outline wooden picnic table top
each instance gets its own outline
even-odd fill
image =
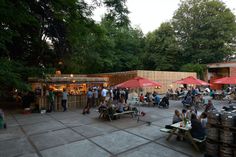
[[[183,125],[183,121],[170,125],[173,127],[172,131],[170,131],[169,135],[166,140],[169,140],[172,136],[174,134],[180,136],[184,135],[187,139],[191,140],[190,141],[193,145],[196,150],[199,151],[199,149],[195,142],[196,141],[195,138],[192,137],[190,132],[191,128],[191,124],[189,123],[188,122],[186,126],[181,125],[181,122]],[[184,134],[176,130],[183,130],[185,133]]]
[[[181,122],[175,123],[171,125],[172,127],[182,130],[189,131],[191,128],[191,123],[187,123],[187,125],[186,126],[182,125],[185,123],[182,121]]]

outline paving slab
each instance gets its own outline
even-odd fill
[[[10,139],[19,138],[24,136],[24,134],[19,126],[14,126],[16,127],[9,127],[6,129],[0,129],[0,141],[8,140]]]
[[[148,112],[142,111],[146,113],[145,116],[140,116],[142,115],[139,116],[140,120],[152,122],[158,120],[158,119],[162,119],[163,118],[161,115],[161,118],[158,114],[157,115],[155,111],[151,112]]]
[[[147,126],[145,122],[137,122],[137,118],[133,118],[129,115],[122,115],[120,119],[114,120],[112,122],[98,119],[98,113],[95,108],[91,109],[91,114],[81,115],[82,110],[77,110],[65,112],[57,112],[42,114],[30,114],[26,115],[20,114],[6,114],[6,120],[9,127],[5,130],[0,130],[0,157],[37,157],[38,155],[41,157],[57,156],[61,157],[72,156],[92,157],[107,156],[140,156],[144,157],[155,156],[189,156],[198,157],[203,156],[203,152],[196,152],[190,143],[186,141],[176,141],[174,136],[170,141],[165,141],[167,134],[160,132],[159,129],[167,125],[172,123],[172,119],[175,109],[182,110],[182,106],[181,101],[170,101],[170,109],[160,109],[156,107],[140,107],[141,111],[143,111],[147,114],[140,120],[148,120],[152,122],[151,126]],[[224,105],[228,105],[227,102],[212,100],[215,107],[219,109]],[[33,144],[42,154],[40,155],[35,152],[34,147],[30,145]],[[19,128],[22,127],[26,134]],[[30,137],[31,143],[27,142]]]
[[[90,110],[90,114],[87,114],[85,115],[91,118],[98,118],[99,117],[99,113],[97,108],[91,108]],[[81,112],[82,114],[82,111]]]
[[[1,141],[0,144],[0,156],[3,157],[13,157],[21,155],[26,154],[34,153],[35,151],[31,145],[27,140],[26,138],[18,138],[20,139],[16,139],[5,141]]]
[[[45,157],[107,157],[111,156],[110,154],[99,147],[93,143],[87,140],[81,140],[83,141],[79,141],[72,143],[49,149],[48,149],[41,151],[42,156]]]
[[[35,153],[30,153],[32,154],[24,154],[17,157],[37,157],[39,156]]]
[[[138,110],[146,112],[146,113],[155,111],[158,109],[155,107],[149,107],[145,106],[147,107],[141,106],[142,107],[136,106],[135,106]]]
[[[41,133],[49,131],[54,130],[65,128],[66,127],[62,124],[56,121],[52,120],[50,121],[44,122],[40,122],[35,124],[29,125],[24,125],[23,128],[28,135],[36,134],[37,133]]]
[[[60,120],[72,117],[81,116],[83,116],[77,112],[71,111],[67,111],[65,112],[54,112],[48,113],[48,115],[58,120]]]
[[[46,115],[40,115],[40,114],[34,117],[22,118],[21,118],[17,120],[19,123],[19,124],[24,125],[32,124],[40,122],[44,122],[48,121],[53,120],[52,118]]]
[[[19,126],[19,124],[16,120],[11,118],[12,119],[6,119],[6,123],[8,128],[10,127],[14,127]]]
[[[91,118],[84,116],[76,116],[72,117],[68,117],[65,119],[58,120],[61,122],[66,126],[71,127],[73,127],[83,125],[94,123],[98,122],[98,120],[96,119]]]
[[[110,132],[117,130],[116,128],[103,123],[95,123],[87,125],[82,125],[78,127],[75,127],[72,129],[79,133],[88,138],[100,135],[104,135],[109,133]]]
[[[173,111],[171,110],[167,111],[169,110],[164,109],[160,109],[155,113],[159,116],[165,118],[169,118],[173,116],[174,112],[174,109]]]
[[[115,131],[117,132],[112,132],[112,133],[101,136],[98,136],[90,139],[100,146],[104,148],[110,152],[111,152],[114,154],[120,153],[148,142],[149,141],[144,139],[129,133],[122,131]]]
[[[177,152],[166,147],[162,146],[158,144],[152,143],[148,143],[148,144],[140,146],[141,147],[136,148],[122,154],[118,155],[118,157],[188,157],[188,156],[183,154],[179,152]]]
[[[156,121],[152,122],[152,124],[158,126],[162,128],[166,126],[164,125],[168,125],[172,124],[172,118],[164,118],[160,119]]]
[[[14,118],[18,120],[21,119],[25,119],[26,117],[26,119],[38,117],[47,116],[47,114],[42,114],[36,113],[26,114],[17,113],[13,114]]]
[[[148,139],[153,140],[155,140],[164,136],[166,135],[158,130],[160,130],[160,127],[152,125],[148,126],[149,125],[142,125],[137,127],[126,129],[126,131],[130,132],[139,136],[141,136]]]
[[[30,137],[32,141],[39,150],[47,149],[48,148],[58,146],[63,144],[72,143],[70,142],[81,140],[85,138],[75,132],[69,129],[63,129],[61,130],[51,131],[46,133],[34,135]]]
[[[110,122],[109,121],[109,125],[113,126],[120,129],[124,129],[134,127],[139,126],[144,124],[144,122],[137,122],[137,119],[136,118],[124,117],[124,115],[122,115],[120,119],[114,120]]]
[[[167,133],[166,136],[155,141],[158,143],[164,145],[169,148],[172,149],[176,150],[180,152],[182,152],[189,155],[189,156],[196,157],[201,157],[203,156],[203,152],[200,152],[196,151],[189,141],[178,141],[176,140],[176,136],[174,136],[168,141],[167,142],[166,138],[168,135]]]

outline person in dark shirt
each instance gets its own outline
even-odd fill
[[[169,97],[167,95],[165,96],[161,99],[161,101],[158,106],[161,107],[165,108],[169,108]]]
[[[125,103],[127,103],[129,91],[127,87],[125,90]]]
[[[191,117],[191,127],[192,127],[190,131],[191,134],[193,138],[202,139],[206,138],[205,137],[205,128],[203,128],[201,123],[197,118],[195,114],[192,114]]]
[[[214,110],[215,108],[211,100],[208,100],[208,102],[205,107],[205,111],[203,112],[208,112]]]
[[[87,104],[84,108],[82,113],[85,114],[85,113],[89,114],[91,112],[89,111],[91,106],[92,106],[92,103],[93,93],[91,88],[90,87],[87,93]]]

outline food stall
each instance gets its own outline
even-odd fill
[[[108,83],[108,78],[106,77],[89,77],[86,75],[64,74],[60,74],[62,75],[49,75],[44,79],[36,78],[34,77],[28,78],[28,80],[32,87],[32,89],[35,93],[36,97],[36,103],[39,107],[41,109],[48,109],[48,104],[49,104],[47,96],[48,94],[49,89],[52,89],[55,94],[55,103],[54,101],[56,111],[60,111],[62,110],[61,103],[62,92],[65,88],[69,95],[67,104],[68,108],[68,109],[72,109],[81,108],[86,104],[86,94],[88,89],[93,87],[100,88],[104,85]]]

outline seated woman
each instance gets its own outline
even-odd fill
[[[197,114],[195,113],[194,113],[194,109],[190,108],[188,110],[184,109],[182,109],[182,111],[181,118],[184,119],[191,120],[191,115],[193,114]]]
[[[139,101],[142,103],[144,103],[144,95],[142,93],[139,98]]]
[[[125,104],[125,100],[122,98],[120,98],[118,104],[116,106],[116,111],[117,113],[121,113],[125,111],[126,109],[127,111],[127,105]]]
[[[191,127],[192,127],[190,131],[191,134],[193,138],[202,139],[206,138],[205,137],[205,130],[202,126],[201,122],[198,120],[196,115],[194,114],[192,114],[191,117]]]
[[[173,117],[172,124],[174,124],[182,121],[182,118],[180,113],[179,110],[175,110],[174,116]],[[176,139],[176,140],[180,141],[181,139],[182,138],[178,135]],[[166,128],[171,129],[172,129],[172,126],[170,126]]]
[[[162,107],[165,108],[163,107],[168,108],[169,106],[169,100],[168,96],[164,96],[158,106],[161,107]]]
[[[208,102],[205,107],[205,111],[203,112],[208,112],[214,110],[215,108],[211,100],[208,100]]]
[[[175,113],[173,117],[172,124],[177,123],[182,121],[181,115],[179,111],[180,110],[175,110]]]
[[[184,107],[188,106],[187,105],[191,106],[192,102],[192,97],[189,93],[189,96],[188,94],[182,102]]]
[[[199,118],[200,118],[200,122],[201,122],[203,128],[206,128],[207,120],[207,114],[204,112],[202,112],[202,113]]]
[[[105,101],[101,103],[98,107],[98,111],[101,112],[106,109],[108,108],[107,103],[107,101]]]

